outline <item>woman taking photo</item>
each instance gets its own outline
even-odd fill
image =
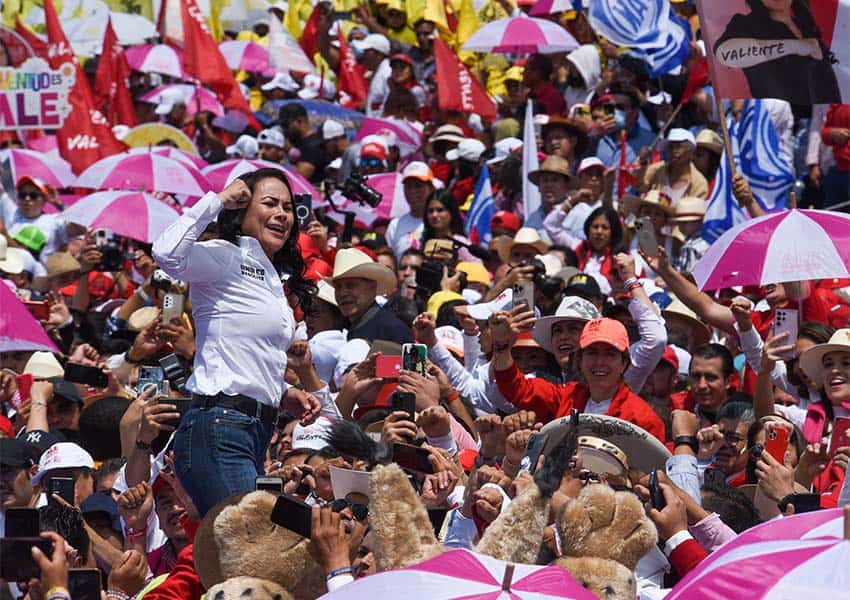
[[[464,234],[464,224],[457,205],[453,197],[449,193],[445,193],[433,195],[426,205],[424,224],[421,247],[425,248],[426,242],[433,239],[442,239],[460,242],[460,247],[458,251],[458,260],[470,262],[480,262],[480,259],[473,257],[465,247],[472,243]]]
[[[192,406],[182,420],[174,439],[176,473],[202,515],[223,498],[238,492],[253,490],[258,473],[262,472],[265,452],[272,434],[283,392],[284,372],[296,322],[282,282],[284,278],[289,296],[306,311],[315,288],[303,278],[304,263],[296,243],[298,238],[290,185],[285,175],[277,169],[262,169],[239,177],[218,194],[209,193],[171,225],[154,244],[153,251],[158,265],[172,277],[189,282],[197,345],[193,373],[186,386],[192,393]],[[319,401],[309,396],[287,395],[287,409],[307,423],[319,415]],[[217,219],[221,239],[198,242],[206,227]]]

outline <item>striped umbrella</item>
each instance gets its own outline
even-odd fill
[[[202,111],[209,111],[218,116],[223,115],[225,111],[223,106],[218,100],[214,92],[204,87],[190,84],[169,84],[160,86],[141,96],[140,100],[151,103],[158,104],[160,99],[160,94],[167,89],[177,89],[183,97],[188,112],[191,114],[197,113],[199,108]]]
[[[201,157],[186,151],[170,146],[153,146],[151,147],[138,147],[129,149],[129,153],[134,154],[139,154],[150,153],[180,161],[193,166],[198,169],[203,169],[209,164]]]
[[[293,168],[289,166],[262,160],[233,159],[210,165],[203,169],[202,174],[209,180],[212,190],[218,192],[225,188],[228,184],[240,175],[254,171],[261,168],[275,168],[284,172],[287,176],[291,185],[293,194],[299,194],[304,193],[309,194],[317,200],[321,195],[311,183]]]
[[[156,45],[146,44],[127,48],[125,52],[129,66],[135,70],[148,73],[158,73],[178,78],[186,78],[182,65],[182,51],[167,45],[161,44]]]
[[[0,160],[4,161],[8,160],[14,182],[24,175],[29,175],[37,178],[49,185],[56,188],[63,188],[68,186],[73,182],[75,177],[67,161],[57,156],[52,156],[38,151],[13,148],[0,151]]]
[[[122,153],[98,160],[79,175],[74,186],[100,190],[113,189],[137,191],[160,192],[193,196],[202,196],[211,189],[211,184],[194,166],[156,154],[146,153],[136,154]]]
[[[231,41],[220,42],[219,48],[229,68],[236,70],[243,70],[252,72],[263,73],[269,71],[273,74],[274,70],[269,65],[269,48],[255,42],[245,41]]]
[[[59,352],[58,348],[50,339],[41,326],[14,293],[5,285],[0,282],[0,352],[35,351]]]
[[[90,229],[101,228],[108,228],[118,235],[146,243],[152,243],[179,216],[179,212],[154,195],[141,192],[117,191],[105,191],[91,194],[80,199],[62,214],[70,222],[83,225]]]
[[[482,26],[472,35],[463,47],[466,51],[508,54],[530,54],[537,53],[548,54],[572,51],[580,46],[575,38],[560,25],[551,21],[521,15],[493,21]]]

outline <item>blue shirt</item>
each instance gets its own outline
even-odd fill
[[[636,125],[630,131],[626,141],[627,154],[626,155],[626,164],[631,164],[636,161],[641,148],[648,146],[653,142],[655,135],[650,131]],[[620,137],[619,132],[599,139],[596,155],[607,167],[619,167],[620,163]]]

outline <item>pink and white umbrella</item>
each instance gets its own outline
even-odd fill
[[[199,107],[201,111],[209,111],[218,116],[223,115],[225,111],[224,108],[218,100],[214,92],[204,87],[187,84],[169,84],[160,86],[141,96],[140,100],[155,104],[159,103],[160,95],[167,89],[175,89],[179,91],[186,103],[187,111],[191,114],[198,112]]]
[[[98,160],[79,175],[74,186],[101,190],[112,189],[138,191],[161,192],[194,196],[202,196],[211,189],[211,185],[198,169],[186,163],[155,154],[147,153],[134,154],[122,153]]]
[[[381,135],[392,134],[396,139],[402,159],[420,151],[422,144],[422,130],[405,120],[390,118],[370,118],[364,119],[359,128],[355,141],[359,141],[368,135],[376,134]]]
[[[255,42],[245,41],[235,41],[231,40],[219,43],[219,48],[229,68],[236,70],[243,70],[252,72],[263,73],[271,70],[271,74],[275,72],[269,65],[269,48]]]
[[[40,324],[32,315],[26,307],[6,285],[0,283],[0,352],[33,351],[39,351],[60,352],[56,346],[49,338]]]
[[[36,177],[54,188],[62,188],[67,187],[76,179],[68,162],[59,157],[46,154],[38,151],[13,148],[0,151],[0,161],[8,160],[14,182],[24,175]]]
[[[370,225],[378,218],[388,219],[408,213],[410,209],[404,195],[401,176],[397,173],[383,173],[366,176],[366,183],[382,195],[382,201],[377,207],[365,206],[344,198],[339,191],[335,192],[333,198],[335,203],[341,210],[353,212],[358,220],[363,221],[366,225]],[[327,216],[341,223],[344,223],[344,215],[331,211]]]
[[[580,46],[571,34],[559,24],[551,21],[521,15],[493,21],[482,26],[474,33],[464,45],[463,49],[469,51],[508,54],[530,54],[537,53],[548,54],[572,51]]]
[[[577,3],[575,0],[538,0],[531,9],[529,13],[532,16],[543,16],[551,14],[555,14],[575,10]],[[581,0],[580,7],[587,8],[590,0]]]
[[[150,153],[180,161],[193,166],[198,169],[203,169],[209,164],[201,157],[186,151],[170,146],[154,146],[152,147],[140,147],[128,149],[130,154],[137,154]]]
[[[411,567],[379,573],[357,580],[320,598],[330,600],[396,600],[401,597],[407,600],[487,600],[554,599],[595,600],[596,596],[576,582],[567,571],[558,567],[519,564],[513,565],[497,559],[465,550],[453,550]]]
[[[809,532],[821,529],[822,536],[794,536],[794,531],[800,529],[798,519],[805,523],[808,515],[799,515],[771,521],[759,526],[724,545],[709,556],[675,586],[665,600],[714,600],[734,598],[746,598],[750,600],[783,600],[793,598],[816,598],[820,600],[845,600],[850,597],[850,528],[850,522],[844,523],[845,519],[850,519],[850,507],[816,512],[829,514],[816,517],[842,521],[845,538],[828,534],[829,525],[822,524]]]
[[[180,214],[177,210],[158,197],[147,193],[122,191],[107,191],[91,194],[80,199],[63,213],[67,221],[79,224],[91,229],[102,228],[112,229],[116,234],[146,243],[152,243]]]
[[[692,272],[697,284],[702,290],[713,290],[735,286],[758,285],[796,281],[850,277],[850,215],[837,212],[795,209],[770,214],[744,222],[727,231],[713,243]]]
[[[286,173],[294,195],[304,193],[312,195],[315,200],[322,197],[314,186],[292,167],[267,161],[256,160],[233,159],[210,165],[202,170],[203,175],[208,179],[213,191],[219,192],[240,175],[251,172],[261,168],[276,168]]]
[[[153,45],[147,44],[127,48],[125,52],[129,66],[135,70],[147,73],[158,73],[178,78],[186,78],[182,65],[182,50],[163,44]]]

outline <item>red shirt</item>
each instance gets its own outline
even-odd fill
[[[850,141],[840,146],[832,143],[829,138],[830,131],[834,128],[850,128],[850,104],[833,104],[829,108],[822,132],[822,138],[824,143],[832,147],[838,170],[843,171],[850,171]]]
[[[542,107],[547,114],[551,116],[560,116],[565,114],[567,109],[565,100],[563,96],[557,89],[552,82],[547,81],[533,89],[530,94],[531,99]]]
[[[583,412],[589,397],[589,390],[587,384],[579,382],[571,382],[564,385],[557,385],[540,378],[527,379],[513,364],[509,369],[495,372],[495,379],[499,389],[506,399],[520,409],[534,411],[537,418],[544,423],[569,415],[573,408]],[[666,437],[664,424],[651,407],[625,384],[621,382],[605,415],[616,417],[637,425],[665,443]]]

